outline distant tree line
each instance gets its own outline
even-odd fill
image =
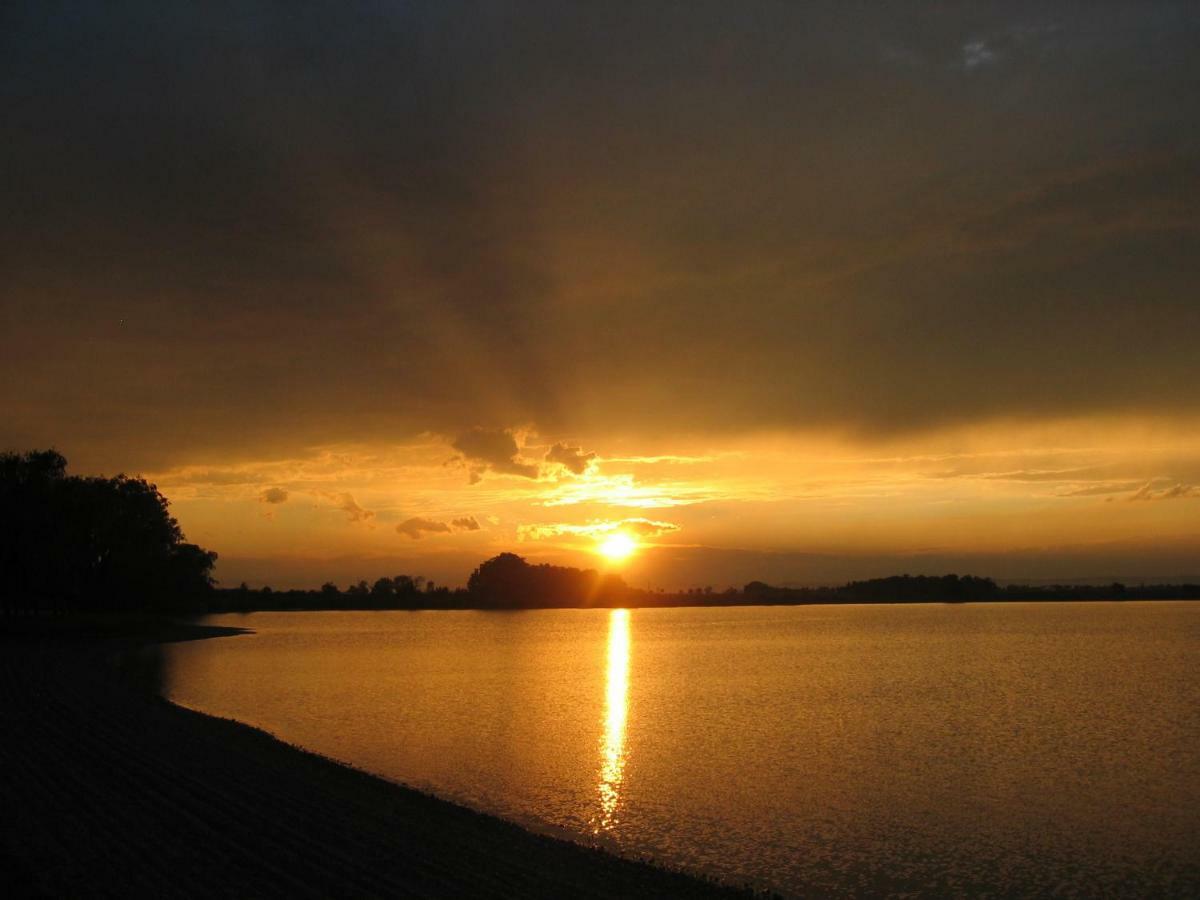
[[[489,609],[653,607],[763,605],[999,602],[1040,600],[1200,599],[1200,584],[1131,586],[1117,585],[998,586],[992,579],[973,576],[897,576],[853,582],[839,587],[777,587],[758,581],[716,592],[710,585],[672,593],[628,587],[619,576],[583,569],[529,563],[513,553],[503,553],[484,562],[471,575],[466,589],[439,586],[418,576],[401,575],[369,583],[363,580],[341,591],[331,582],[314,591],[231,588],[212,593],[213,610],[232,611],[307,609]]]
[[[68,476],[66,459],[55,450],[0,453],[0,594],[4,614],[98,610],[191,609],[206,607],[212,587],[211,572],[218,554],[186,542],[176,520],[168,514],[168,501],[151,483],[121,474],[111,478]]]
[[[1126,585],[1117,581],[1106,585],[1009,585],[1004,588],[1002,599],[1015,600],[1143,600],[1200,599],[1200,584],[1189,583],[1173,584],[1154,584]]]
[[[998,599],[1001,593],[993,579],[949,574],[942,576],[916,576],[904,575],[851,582],[840,587],[791,588],[771,586],[759,581],[753,581],[744,586],[741,594],[744,601],[767,604],[774,603],[841,603],[980,602]]]
[[[216,589],[209,598],[209,610],[217,612],[236,612],[309,609],[318,610],[449,609],[471,608],[467,592],[461,588],[451,589],[418,576],[399,575],[392,577],[381,577],[370,583],[364,579],[341,590],[331,582],[326,582],[317,590],[273,590],[270,586],[252,590],[244,582],[238,588]]]
[[[381,578],[369,584],[365,579],[342,590],[328,582],[316,591],[293,590],[275,591],[268,587],[256,590],[245,586],[215,591],[210,598],[210,609],[224,611],[307,609],[509,609],[629,605],[645,593],[630,589],[618,575],[598,573],[594,570],[528,563],[521,557],[511,553],[502,553],[482,563],[469,578],[467,588],[450,589],[418,576],[401,575]]]

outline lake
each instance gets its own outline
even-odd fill
[[[281,738],[375,773],[542,830],[695,871],[792,894],[1051,892],[1071,894],[1195,893],[1200,877],[1200,602],[1130,602],[455,612],[306,612],[211,616],[205,622],[253,628],[253,635],[167,645],[165,693],[181,705],[260,726]]]

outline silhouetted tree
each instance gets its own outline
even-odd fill
[[[743,586],[743,595],[748,601],[755,602],[762,602],[766,600],[775,589],[769,585],[761,581],[752,581]]]
[[[151,483],[121,474],[112,478],[67,476],[65,458],[55,450],[0,454],[0,585],[6,611],[20,610],[190,608],[202,606],[213,584],[210,574],[218,555],[185,541],[177,522],[168,512],[169,501]]]
[[[365,580],[361,580],[356,584],[349,586],[345,592],[347,605],[351,608],[365,608],[368,604],[370,593],[370,588]]]
[[[370,590],[370,597],[371,605],[376,608],[384,608],[392,605],[396,594],[395,585],[392,578],[382,577],[375,581]]]
[[[630,591],[621,578],[613,574],[602,575],[594,570],[583,570],[546,564],[530,565],[521,557],[511,553],[503,553],[484,562],[473,572],[468,581],[468,591],[472,604],[483,607],[506,608],[598,606],[613,606],[628,602]]]

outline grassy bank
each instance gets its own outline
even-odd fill
[[[544,836],[350,769],[283,743],[254,728],[176,707],[159,697],[153,687],[161,672],[158,642],[228,635],[232,630],[132,619],[113,624],[67,622],[8,626],[0,642],[0,866],[18,896],[309,897],[350,896],[447,897],[733,897],[735,892],[695,879]]]

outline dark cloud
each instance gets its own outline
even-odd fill
[[[288,500],[289,494],[287,490],[279,487],[271,487],[260,493],[259,498],[260,502],[271,504],[282,504]]]
[[[1200,329],[1196,85],[1200,70],[1200,7],[1184,2],[944,4],[920,17],[894,4],[772,4],[731,12],[726,3],[465,5],[348,3],[300,10],[268,3],[73,5],[31,1],[6,5],[0,43],[5,214],[0,223],[0,445],[59,445],[78,466],[113,470],[190,462],[225,453],[253,459],[341,440],[382,440],[474,422],[531,423],[555,435],[813,428],[881,432],[1016,416],[1200,412],[1194,334]],[[533,478],[536,468],[510,454],[494,470]]]
[[[433,534],[480,530],[481,526],[474,516],[466,516],[453,519],[448,523],[447,522],[418,517],[409,518],[396,526],[396,531],[415,540],[419,539],[426,533]]]
[[[577,475],[583,475],[597,455],[595,452],[584,452],[581,447],[568,445],[560,442],[553,445],[545,455],[545,461],[558,464]]]
[[[362,508],[349,492],[322,492],[321,496],[331,501],[336,508],[346,513],[349,522],[365,521],[375,517],[375,512]]]
[[[986,471],[986,462],[979,466],[964,465],[952,470],[932,474],[937,478],[972,479],[1033,484],[1058,484],[1053,496],[1066,498],[1100,496],[1113,500],[1115,495],[1126,494],[1126,499],[1133,501],[1165,500],[1200,496],[1200,487],[1191,482],[1200,472],[1194,459],[1178,458],[1134,458],[1119,463],[1052,469],[1026,469],[1006,471]]]
[[[452,530],[450,525],[444,522],[417,517],[413,517],[406,520],[396,526],[396,531],[414,540],[420,539],[425,533],[448,533]]]
[[[1068,171],[1032,188],[995,211],[964,223],[963,233],[980,241],[1025,245],[1046,235],[1066,234],[1099,240],[1126,232],[1200,231],[1200,155],[1189,154],[1163,157],[1118,159],[1079,171]]]
[[[225,472],[214,470],[202,470],[177,474],[173,480],[192,485],[234,486],[258,484],[265,480],[263,476],[255,473],[237,472]]]
[[[486,471],[529,478],[538,478],[539,466],[518,459],[519,449],[513,433],[506,429],[476,427],[458,435],[451,445],[460,452],[470,471],[474,483]]]

